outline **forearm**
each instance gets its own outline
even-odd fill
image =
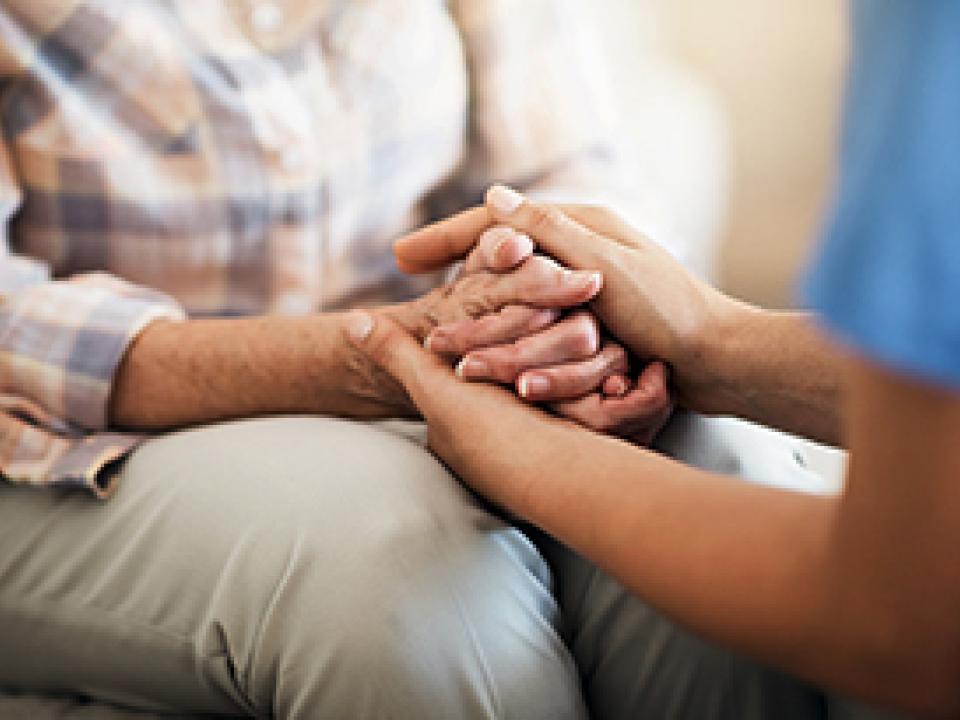
[[[693,380],[682,392],[681,402],[692,409],[708,414],[730,414],[837,446],[842,442],[840,427],[840,392],[843,358],[838,349],[821,334],[808,315],[802,313],[765,311],[738,304],[736,310],[722,318],[699,353],[702,360],[699,371],[690,374]]]
[[[820,660],[826,633],[822,609],[824,566],[835,499],[789,493],[705,473],[619,441],[559,425],[546,431],[540,422],[528,432],[507,423],[503,435],[537,439],[523,442],[492,437],[488,448],[476,450],[467,468],[459,468],[472,484],[516,514],[532,522],[605,569],[635,593],[676,620],[713,639],[809,676],[815,659]],[[507,442],[516,452],[503,451]]]
[[[320,314],[295,318],[275,316],[245,319],[202,320],[150,325],[132,345],[121,366],[113,389],[111,420],[117,426],[138,429],[160,429],[267,413],[306,412],[355,417],[411,416],[416,412],[400,385],[346,340],[345,315]],[[542,258],[532,258],[515,273],[474,272],[412,301],[380,308],[375,314],[385,315],[421,341],[437,325],[496,313],[505,308],[531,304],[533,308],[558,310],[581,306],[600,290],[595,272],[569,273]]]
[[[153,430],[174,428],[199,423],[277,413],[319,413],[353,417],[377,417],[411,415],[414,411],[400,388],[344,341],[342,314],[321,314],[313,316],[194,320],[181,323],[157,322],[146,328],[129,349],[116,378],[111,401],[111,424],[128,429]]]
[[[956,394],[861,363],[844,382],[844,415],[854,456],[843,495],[821,496],[785,491],[708,473],[608,437],[593,434],[522,403],[498,387],[462,384],[444,365],[391,322],[357,322],[349,335],[405,386],[428,422],[430,447],[479,493],[540,527],[602,567],[652,605],[703,634],[835,690],[925,713],[960,716],[960,619],[960,583],[952,557],[960,525],[960,504],[955,501],[960,400]]]
[[[788,492],[702,472],[620,442],[556,424],[546,429],[541,421],[525,427],[501,421],[470,433],[473,455],[464,441],[454,454],[467,458],[459,468],[473,485],[516,514],[535,523],[608,571],[636,594],[677,621],[714,640],[837,691],[902,705],[915,711],[935,709],[946,701],[941,646],[916,601],[930,583],[916,582],[915,563],[901,557],[893,571],[868,584],[861,582],[876,561],[854,545],[838,542],[846,525],[841,499]],[[914,604],[902,604],[909,595]]]

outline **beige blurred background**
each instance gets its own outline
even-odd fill
[[[661,173],[661,187],[671,187],[675,214],[700,218],[688,233],[715,249],[707,273],[729,292],[767,306],[785,307],[792,304],[797,277],[817,235],[831,180],[844,50],[844,4],[839,0],[807,0],[801,3],[778,0],[596,0],[631,124],[639,139],[638,163],[646,168],[661,141],[672,147]]]

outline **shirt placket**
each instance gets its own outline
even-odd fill
[[[237,259],[227,284],[239,295],[256,295],[255,310],[300,314],[315,309],[322,291],[324,228],[321,222],[323,198],[318,190],[323,174],[317,147],[318,130],[314,113],[296,85],[295,47],[270,54],[265,51],[278,35],[290,35],[283,3],[263,1],[240,4],[242,16],[223,10],[220,17],[227,23],[222,36],[208,39],[218,50],[213,61],[225,84],[212,88],[211,106],[221,115],[210,120],[224,183],[231,238]]]

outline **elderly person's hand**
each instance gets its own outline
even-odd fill
[[[649,444],[672,413],[665,366],[659,361],[640,366],[615,339],[605,338],[594,314],[582,309],[563,316],[539,299],[525,304],[509,304],[499,309],[487,308],[478,316],[473,308],[462,320],[442,323],[427,334],[428,348],[458,361],[457,373],[462,379],[493,382],[513,386],[524,399],[545,404],[557,413],[594,430],[625,437],[638,444]],[[563,269],[550,259],[533,254],[534,246],[529,237],[504,226],[483,233],[465,260],[456,280],[439,294],[462,290],[474,284],[490,282],[492,275],[508,276],[514,273],[563,277]]]

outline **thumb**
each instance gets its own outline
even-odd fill
[[[443,364],[437,356],[425,350],[418,341],[396,322],[382,314],[376,314],[364,311],[353,311],[346,316],[345,329],[350,343],[366,357],[402,385],[413,403],[423,412],[425,402],[429,401],[431,394],[425,388],[432,388],[435,393],[445,383],[457,383],[450,369]]]
[[[419,229],[397,240],[394,245],[394,252],[400,269],[406,273],[413,274],[435,271],[446,267],[456,261],[464,259],[473,249],[482,233],[492,227],[492,219],[488,210],[484,207],[475,207],[448,218]]]
[[[506,186],[496,185],[487,190],[486,206],[496,222],[510,227],[531,237],[540,249],[573,270],[602,270],[603,257],[601,253],[602,238],[572,218],[559,207],[532,202],[520,193]]]

